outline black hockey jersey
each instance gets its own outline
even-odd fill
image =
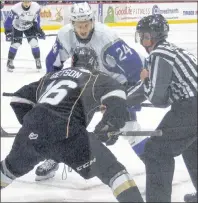
[[[114,117],[126,121],[128,114],[126,108],[126,94],[124,90],[120,84],[115,80],[108,76],[103,74],[93,74],[87,70],[81,69],[68,68],[57,72],[53,72],[46,75],[38,82],[32,83],[23,87],[16,92],[11,102],[11,105],[16,113],[18,118],[21,123],[23,122],[23,116],[33,107],[39,109],[40,114],[50,114],[58,118],[66,120],[67,122],[74,121],[84,125],[87,125],[90,120],[91,116],[95,111],[101,104],[105,105],[112,118]]]

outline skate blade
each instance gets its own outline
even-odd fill
[[[41,72],[42,68],[43,67],[36,67],[37,72]]]
[[[40,181],[47,180],[54,177],[55,175],[55,171],[54,171],[50,173],[45,176],[38,176],[38,174],[35,178],[35,181]]]
[[[9,69],[8,67],[7,72],[13,72],[13,69]]]

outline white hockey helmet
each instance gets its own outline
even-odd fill
[[[70,19],[72,21],[86,21],[90,20],[94,18],[94,14],[92,10],[90,5],[86,2],[82,2],[84,3],[74,3],[71,8]]]

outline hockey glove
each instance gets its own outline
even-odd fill
[[[109,132],[98,134],[96,134],[97,137],[100,141],[105,143],[106,145],[107,146],[114,145],[118,139],[119,137],[122,133],[117,131],[115,132]]]
[[[6,40],[7,41],[12,41],[13,35],[13,34],[12,30],[5,30]]]
[[[100,141],[105,143],[107,146],[115,144],[115,143],[118,139],[118,138],[121,133],[120,133],[118,128],[113,126],[112,125],[111,123],[107,122],[106,124],[102,121],[95,127],[95,131],[94,132],[96,136]]]
[[[61,61],[61,65],[59,66],[53,66],[53,71],[61,71],[59,70],[63,69],[64,65],[64,61]]]
[[[101,121],[98,125],[98,126],[100,125],[104,125],[102,126],[107,125],[108,127],[108,132],[112,131],[116,131],[121,128],[124,127],[125,123],[129,118],[129,114],[126,108],[124,108],[124,109],[120,107],[120,109],[117,108],[117,109],[106,110],[103,115],[103,117]],[[124,111],[120,111],[121,108]]]
[[[40,39],[44,39],[44,41],[46,37],[44,32],[40,27],[37,31],[36,36]]]
[[[95,128],[95,131],[94,131],[98,136],[100,140],[104,140],[108,146],[109,145],[115,143],[118,138],[117,134],[114,132],[119,132],[119,129],[123,127],[124,127],[125,123],[129,118],[129,113],[128,113],[126,104],[124,99],[116,97],[109,97],[104,100],[100,108],[101,112],[103,113],[103,117],[102,119]],[[101,135],[102,133],[103,131],[103,135]]]

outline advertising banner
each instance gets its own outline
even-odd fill
[[[137,21],[143,17],[143,16],[150,15],[152,11],[151,8],[151,6],[141,6],[144,4],[125,4],[119,3],[121,4],[104,4],[103,7],[103,22],[105,23],[109,23],[124,22]]]
[[[126,4],[120,3],[117,4],[111,3],[109,4],[103,4],[103,22],[106,23],[113,23],[138,21],[143,17],[148,15],[157,14],[162,14],[167,20],[188,19],[193,17],[196,18],[197,12],[197,4],[195,3],[130,3]]]
[[[172,3],[173,4],[164,3],[158,4],[160,3],[152,5],[152,14],[161,14],[167,19],[178,19],[179,17],[179,13],[180,13],[178,4]]]
[[[180,9],[181,13],[180,18],[183,19],[197,19],[198,13],[197,3],[188,3],[190,4],[185,4],[181,5]]]
[[[101,22],[114,26],[135,26],[140,19],[145,16],[155,14],[161,14],[171,23],[197,23],[197,3],[195,2],[181,3],[173,2],[161,3],[157,2],[149,3],[146,2],[144,3],[92,3],[90,4],[94,12],[95,16],[95,20]],[[46,30],[51,30],[58,29],[64,25],[70,22],[70,15],[71,3],[67,4],[49,4],[41,6],[41,26]],[[3,23],[7,17],[12,6],[13,5],[5,5],[1,10],[1,28],[3,28]],[[0,30],[3,31],[3,29]]]
[[[40,14],[41,18],[41,26],[44,26],[57,25],[55,26],[62,25],[60,26],[64,25],[64,6],[58,4],[56,5],[49,5],[43,6],[42,5]]]
[[[171,2],[173,3],[162,3],[154,4],[152,7],[152,14],[158,14],[158,13],[163,15],[167,20],[174,20],[174,19],[182,22],[182,20],[195,19],[197,19],[197,3],[193,2],[187,3],[177,3]]]
[[[60,5],[49,5],[45,6],[41,6],[41,14],[40,12],[41,20],[41,26],[51,26],[49,25],[62,26],[64,23],[64,7]],[[10,10],[12,7],[11,5],[7,5],[2,9],[1,10],[1,28],[3,28],[3,24],[8,15]]]

